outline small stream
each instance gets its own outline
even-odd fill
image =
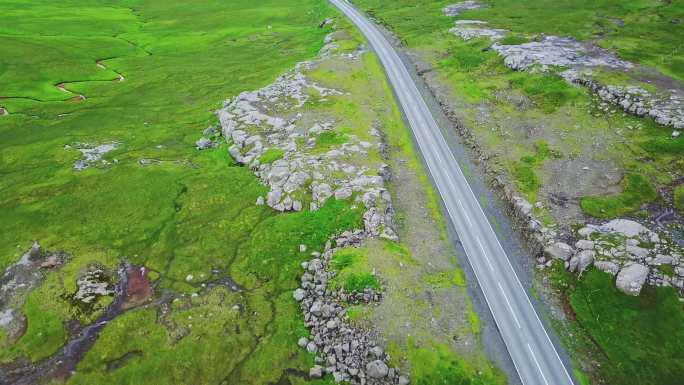
[[[66,381],[75,371],[76,367],[97,340],[102,330],[107,324],[126,311],[142,305],[152,297],[154,289],[148,278],[145,267],[131,265],[124,262],[118,270],[119,279],[116,285],[114,299],[101,316],[93,323],[83,327],[74,334],[60,350],[52,356],[38,363],[33,363],[25,361],[10,364],[8,368],[0,369],[1,376],[0,384],[31,385],[46,383],[50,381]]]

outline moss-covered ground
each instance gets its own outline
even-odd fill
[[[573,340],[573,331],[589,330],[592,340],[585,340],[580,347],[585,353],[592,350],[601,357],[602,364],[600,374],[606,384],[678,384],[684,371],[684,352],[681,348],[684,338],[684,310],[672,288],[646,286],[639,297],[627,296],[615,288],[613,276],[595,269],[588,271],[578,279],[565,271],[561,265],[556,263],[551,274],[553,284],[566,295],[574,317],[570,322],[570,330],[565,337]]]
[[[233,164],[224,147],[200,152],[193,147],[205,127],[216,124],[213,112],[222,101],[245,90],[260,88],[301,60],[315,57],[329,28],[318,28],[321,21],[334,13],[324,1],[208,1],[189,5],[181,1],[78,2],[18,1],[0,4],[0,103],[10,114],[0,118],[0,223],[0,270],[15,262],[35,239],[49,250],[63,250],[73,257],[67,265],[48,276],[44,284],[29,295],[23,308],[28,327],[16,343],[5,340],[6,333],[0,333],[0,360],[5,363],[24,356],[35,361],[52,355],[68,338],[67,320],[75,318],[87,323],[97,314],[81,315],[65,296],[75,292],[76,279],[89,264],[97,263],[113,271],[122,259],[146,266],[157,278],[157,290],[176,297],[165,312],[156,307],[130,311],[111,321],[69,382],[88,384],[106,383],[139,384],[154,378],[155,384],[192,383],[271,383],[281,380],[302,383],[290,369],[305,370],[312,364],[312,357],[297,349],[295,340],[306,332],[290,291],[296,284],[297,266],[308,257],[298,251],[301,242],[318,249],[332,234],[358,226],[361,212],[344,203],[332,201],[320,211],[277,216],[271,209],[253,204],[266,191],[250,170]],[[90,168],[79,172],[71,168],[82,154],[70,147],[77,143],[98,144],[115,141],[119,146]],[[246,288],[244,293],[232,292],[221,286],[204,286],[228,275]],[[140,159],[152,159],[160,162],[141,164]],[[72,100],[79,93],[87,99]],[[62,82],[66,91],[56,88]]]

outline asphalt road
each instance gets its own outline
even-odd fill
[[[506,346],[521,380],[524,385],[571,385],[573,382],[540,320],[497,237],[433,117],[408,71],[392,46],[374,24],[345,0],[329,0],[338,8],[361,30],[379,57],[412,130],[416,141],[457,232]]]

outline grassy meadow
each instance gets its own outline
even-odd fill
[[[298,251],[301,242],[318,249],[332,234],[359,225],[360,211],[334,201],[319,211],[277,216],[271,209],[254,205],[255,199],[266,192],[250,170],[232,163],[225,148],[199,152],[193,148],[203,129],[217,123],[213,112],[226,99],[242,91],[262,87],[299,61],[316,56],[329,29],[318,26],[332,11],[324,1],[208,1],[196,4],[174,1],[98,1],[11,1],[0,3],[0,103],[10,114],[0,117],[0,225],[0,269],[17,261],[35,239],[47,250],[65,250],[73,259],[28,296],[24,309],[28,322],[27,331],[13,344],[0,333],[0,361],[6,363],[22,356],[37,361],[53,354],[67,339],[66,321],[75,317],[77,311],[63,296],[74,291],[76,277],[89,265],[97,264],[113,271],[121,259],[147,266],[158,278],[157,289],[182,294],[165,317],[152,308],[127,312],[108,326],[69,382],[76,384],[137,384],[154,377],[157,384],[175,384],[192,377],[194,383],[269,383],[290,378],[286,369],[307,370],[313,358],[295,348],[297,338],[306,332],[290,291],[296,284],[297,266],[308,257]],[[73,171],[72,166],[82,155],[73,147],[79,143],[99,144],[115,142],[119,146],[87,170]],[[248,294],[242,295],[217,287],[205,290],[202,284],[229,274],[237,282],[248,282]],[[244,270],[231,268],[237,259],[251,267]],[[154,163],[142,165],[140,159],[153,159]]]

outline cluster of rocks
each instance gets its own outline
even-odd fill
[[[650,116],[659,124],[677,129],[684,128],[684,110],[681,96],[674,91],[667,95],[655,95],[638,86],[625,86],[603,85],[592,78],[590,68],[600,67],[615,70],[629,70],[635,66],[631,63],[621,59],[607,51],[591,43],[579,42],[571,37],[542,36],[540,41],[534,41],[521,44],[506,45],[498,42],[508,34],[508,30],[488,28],[486,21],[474,20],[457,20],[450,32],[466,41],[475,38],[487,38],[493,42],[491,48],[503,57],[506,66],[517,71],[548,71],[549,67],[566,68],[560,75],[572,84],[588,87],[602,99],[619,106],[626,112],[640,117]],[[480,8],[476,1],[467,1],[446,7],[442,10],[448,16],[455,16],[464,10]],[[678,136],[680,131],[675,131],[673,136]]]
[[[322,254],[313,252],[314,259],[301,265],[305,271],[301,278],[301,286],[293,292],[293,297],[299,302],[304,315],[306,325],[311,331],[310,338],[301,337],[297,345],[316,355],[315,359],[316,365],[310,369],[309,377],[318,378],[330,373],[336,382],[346,381],[355,384],[409,384],[408,377],[401,375],[399,369],[389,367],[389,357],[378,344],[379,336],[373,331],[350,326],[343,304],[354,303],[370,303],[380,301],[382,294],[368,287],[362,292],[347,293],[343,289],[333,290],[328,287],[328,282],[335,276],[335,272],[328,269],[332,256],[339,247],[359,247],[364,239],[370,235],[365,232],[359,230],[352,232],[345,232],[335,240],[335,249],[328,241]]]
[[[335,121],[320,119],[314,121],[301,107],[315,95],[323,102],[327,97],[345,95],[341,91],[324,87],[306,77],[305,72],[317,67],[322,60],[327,60],[335,48],[331,35],[326,38],[325,55],[315,61],[298,63],[293,70],[281,76],[273,83],[259,90],[243,92],[225,103],[223,108],[217,111],[222,129],[222,135],[229,144],[229,152],[234,160],[253,169],[262,182],[271,189],[265,197],[258,197],[256,204],[265,204],[279,211],[302,211],[306,201],[309,209],[315,211],[324,205],[328,199],[351,200],[361,203],[368,209],[364,217],[366,230],[373,236],[382,236],[389,239],[397,239],[393,228],[393,214],[390,195],[383,185],[391,177],[388,166],[384,164],[373,164],[367,160],[370,151],[379,151],[383,148],[382,135],[378,130],[372,128],[369,132],[370,141],[362,140],[355,135],[343,134],[335,131]],[[343,143],[318,145],[321,135],[342,139]],[[208,148],[213,146],[214,141],[205,137],[197,143],[198,148]],[[277,159],[260,160],[267,153],[278,154]],[[339,55],[354,61],[359,57]]]
[[[508,30],[502,29],[486,28],[487,22],[476,20],[457,20],[454,27],[449,30],[450,33],[454,34],[464,40],[470,40],[476,38],[487,38],[493,41],[503,39],[508,32]]]
[[[482,4],[476,1],[469,0],[459,3],[450,5],[443,8],[443,11],[446,16],[453,17],[458,16],[462,12],[467,10],[478,9],[482,7]]]
[[[567,243],[558,241],[550,243],[544,248],[544,256],[539,258],[540,267],[548,266],[555,260],[562,260],[568,270],[579,274],[592,265],[596,268],[616,276],[616,288],[629,295],[638,295],[644,284],[659,286],[673,286],[684,295],[684,263],[681,252],[676,246],[665,241],[656,233],[637,222],[625,219],[616,219],[600,225],[588,225],[576,231],[578,240],[574,243],[574,247]]]
[[[79,171],[83,170],[99,162],[101,162],[104,166],[110,163],[106,160],[102,160],[104,155],[114,150],[118,147],[118,143],[114,142],[106,143],[95,146],[87,143],[76,143],[72,145],[65,145],[64,149],[76,148],[82,154],[83,158],[76,161],[73,166],[73,170]]]
[[[77,291],[72,298],[85,304],[91,304],[99,297],[113,295],[114,293],[114,286],[105,271],[98,267],[92,267],[77,280]]]
[[[549,66],[573,68],[602,67],[617,69],[628,69],[634,67],[631,63],[621,60],[607,51],[586,43],[581,43],[572,38],[555,36],[544,36],[541,41],[534,41],[516,45],[493,44],[491,48],[503,57],[505,65],[514,70],[521,71],[528,71],[534,66],[539,64],[544,72]]]
[[[520,196],[512,196],[511,200],[515,216],[526,223],[528,238],[536,245],[541,245],[542,255],[537,258],[538,268],[543,269],[549,267],[557,260],[563,261],[565,268],[574,273],[581,274],[591,266],[616,276],[616,287],[625,293],[631,295],[638,295],[644,284],[656,286],[673,286],[684,297],[684,253],[678,245],[641,224],[632,220],[617,219],[598,225],[588,224],[572,235],[572,239],[561,241],[557,231],[543,226],[533,213],[533,205]]]
[[[45,272],[62,266],[68,259],[68,255],[60,252],[50,252],[43,249],[38,243],[34,242],[31,248],[15,263],[9,266],[0,278],[0,328],[4,329],[11,338],[20,334],[24,327],[25,320],[21,315],[21,311],[25,298],[31,290],[39,286],[45,276]]]
[[[197,150],[205,150],[215,148],[220,145],[220,133],[215,127],[211,126],[203,130],[203,135],[200,139],[195,142]]]
[[[682,102],[682,97],[673,90],[669,96],[656,95],[638,86],[625,86],[603,85],[591,79],[590,73],[573,70],[569,70],[562,73],[565,79],[575,84],[584,86],[592,90],[598,97],[607,102],[618,106],[628,113],[641,117],[648,116],[652,118],[659,124],[672,127],[676,129],[684,129],[684,105]],[[673,131],[673,137],[679,137],[680,131]]]

